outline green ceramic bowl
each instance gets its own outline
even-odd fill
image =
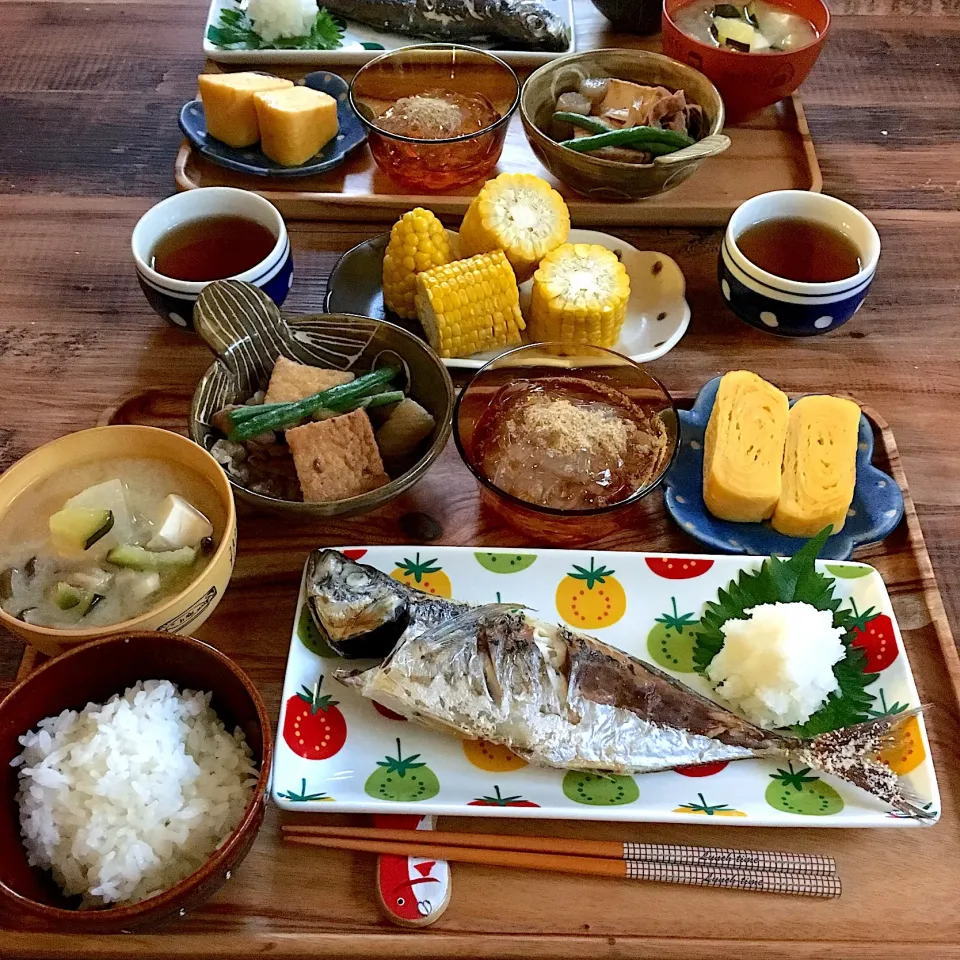
[[[731,141],[721,133],[725,116],[723,103],[714,85],[697,70],[664,56],[640,50],[604,49],[563,57],[543,65],[528,78],[521,92],[520,111],[523,127],[533,152],[551,173],[577,192],[595,199],[628,202],[656,195],[671,189],[693,176],[703,161],[727,149]],[[582,79],[610,77],[650,85],[661,85],[674,91],[683,89],[688,99],[704,108],[708,135],[690,147],[654,159],[650,164],[633,164],[595,157],[561,146],[552,135],[553,115],[557,98],[562,93],[575,90]]]

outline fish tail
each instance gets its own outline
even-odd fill
[[[922,713],[920,707],[900,713],[881,717],[859,724],[824,733],[787,750],[789,759],[840,778],[887,802],[896,813],[929,822],[936,816],[923,807],[923,802],[898,775],[892,768],[880,759],[882,753],[905,745],[908,721]]]

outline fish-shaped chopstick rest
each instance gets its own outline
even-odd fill
[[[400,926],[423,927],[431,924],[443,914],[450,900],[451,878],[448,862],[419,857],[382,854],[377,859],[376,875],[378,896],[383,909],[390,920]],[[405,815],[373,815],[374,826],[388,829],[434,830],[436,819],[432,816]]]

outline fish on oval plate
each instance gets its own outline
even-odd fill
[[[281,63],[317,66],[340,65],[360,65],[385,52],[420,42],[455,42],[489,50],[513,66],[533,66],[573,52],[576,48],[573,0],[473,0],[469,4],[461,0],[433,0],[429,4],[421,0],[331,0],[317,4],[345,23],[341,47],[329,50],[248,48],[238,45],[225,48],[215,44],[209,39],[210,28],[220,25],[222,11],[240,10],[236,0],[211,0],[204,31],[203,52],[209,59],[224,63],[268,64]]]
[[[681,340],[689,325],[691,313],[685,297],[685,279],[677,263],[666,255],[653,251],[642,251],[611,235],[591,230],[571,229],[567,239],[569,243],[597,244],[615,252],[626,267],[631,283],[631,293],[621,334],[613,349],[639,363],[650,362],[666,354]],[[341,256],[330,274],[325,305],[326,312],[350,313],[388,321],[423,335],[418,321],[401,319],[384,305],[382,285],[383,258],[391,234],[385,233],[355,246]],[[513,348],[508,347],[482,352],[466,358],[443,358],[444,364],[451,368],[478,370],[492,359]],[[519,286],[521,310],[527,315],[533,281],[528,280]],[[459,249],[458,233],[447,229],[455,257]]]
[[[284,808],[303,811],[505,816],[777,826],[846,827],[914,826],[939,816],[939,796],[913,677],[883,580],[866,564],[814,564],[842,606],[843,619],[867,646],[846,648],[846,687],[800,732],[763,730],[723,706],[694,662],[695,626],[732,583],[770,563],[763,557],[658,556],[624,552],[475,550],[471,548],[383,546],[314,551],[306,565],[285,677],[275,761],[274,799]],[[804,560],[813,579],[815,542]],[[871,643],[882,632],[882,650]]]
[[[716,518],[706,509],[702,492],[704,435],[716,398],[720,377],[708,381],[700,391],[691,409],[679,411],[680,444],[677,456],[665,478],[665,505],[668,513],[685,532],[710,548],[724,553],[791,555],[804,541],[777,532],[768,523],[737,523]],[[847,560],[856,547],[881,541],[895,529],[902,518],[904,509],[903,496],[895,480],[872,464],[874,445],[873,431],[867,416],[861,414],[856,462],[856,481],[853,500],[842,532],[828,538],[821,555],[830,559]]]

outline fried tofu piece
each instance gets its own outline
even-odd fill
[[[292,453],[304,500],[310,502],[326,502],[344,499],[371,491],[389,482],[375,439],[369,418],[364,410],[359,409],[341,416],[307,424],[286,431],[286,439]]]
[[[335,386],[351,382],[355,379],[354,374],[344,371],[308,366],[283,357],[278,357],[274,365],[264,403],[291,402],[300,400]]]

